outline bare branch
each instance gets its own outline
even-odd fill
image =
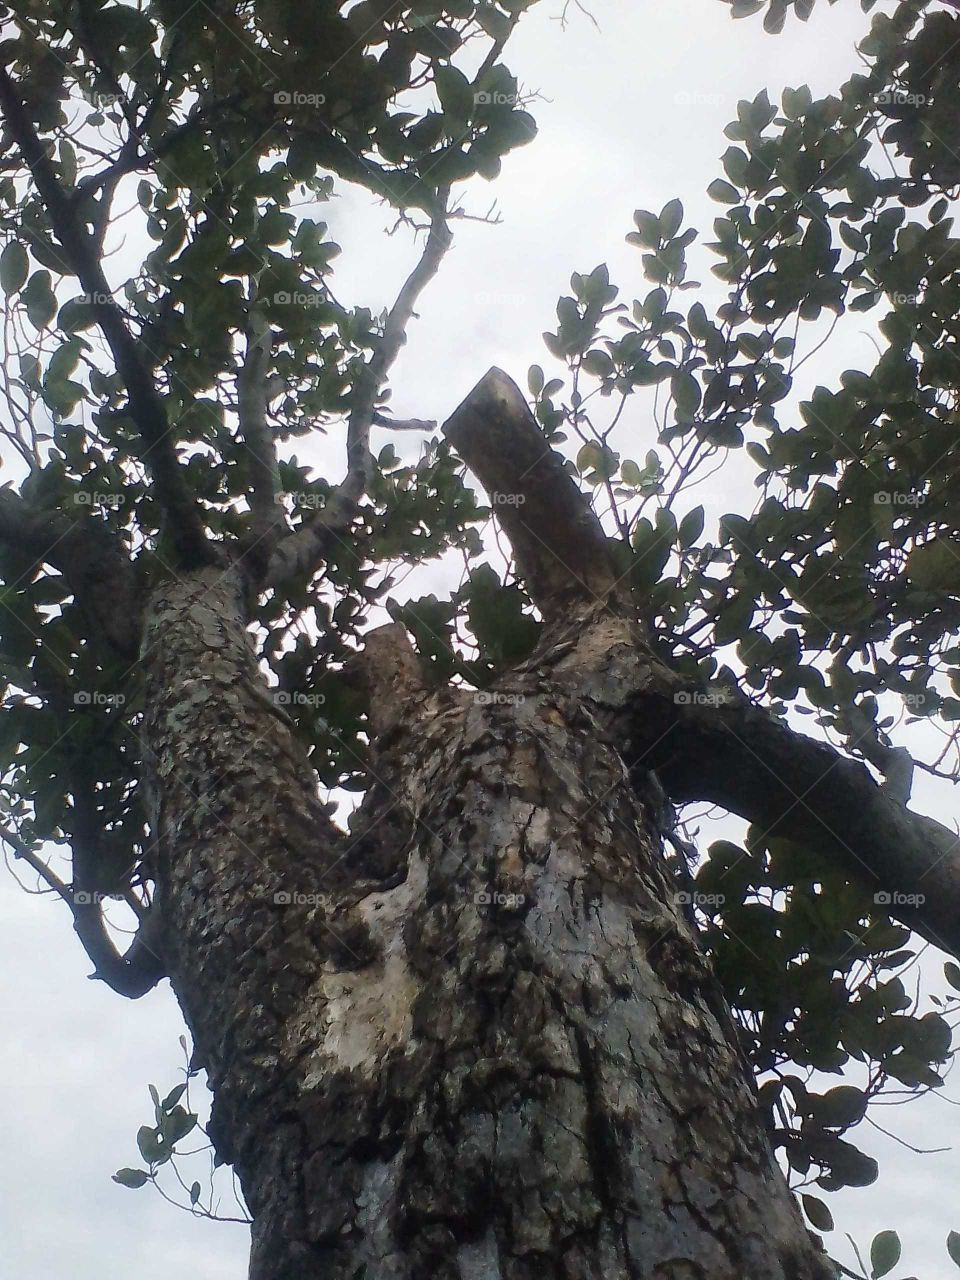
[[[267,420],[271,339],[269,326],[253,315],[248,335],[245,356],[237,378],[238,412],[240,434],[247,451],[250,480],[251,532],[247,554],[255,565],[264,568],[278,539],[289,530],[284,510],[279,498],[280,491],[278,459],[274,437]]]
[[[95,966],[95,972],[91,977],[105,981],[118,994],[135,999],[147,993],[165,976],[165,968],[156,948],[157,916],[147,913],[130,947],[122,955],[116,948],[107,930],[97,895],[75,892],[14,832],[0,824],[0,837],[8,846],[16,858],[23,861],[66,903],[73,917],[75,931],[86,953]]]
[[[210,562],[214,557],[214,545],[206,539],[200,510],[180,468],[164,404],[135,339],[114,300],[96,251],[96,246],[58,180],[50,160],[32,124],[16,84],[5,69],[0,66],[0,107],[22,156],[29,169],[73,273],[77,276],[111,351],[127,391],[130,411],[143,445],[141,456],[154,480],[158,502],[167,515],[173,542],[184,565]]]
[[[371,428],[377,417],[377,398],[406,339],[406,330],[415,313],[415,306],[425,287],[436,274],[452,239],[448,223],[449,189],[441,187],[426,242],[420,259],[401,289],[387,316],[383,332],[370,359],[364,367],[354,389],[354,400],[347,427],[347,472],[343,481],[333,492],[324,510],[285,539],[276,547],[267,569],[266,582],[271,585],[315,570],[328,555],[331,549],[348,531],[371,479],[374,461],[369,446]]]

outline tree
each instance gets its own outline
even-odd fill
[[[717,181],[716,272],[730,293],[715,315],[683,302],[692,232],[677,201],[635,217],[650,292],[627,310],[605,267],[574,275],[546,344],[563,376],[529,370],[533,409],[505,373],[489,372],[411,467],[369,446],[374,421],[433,434],[432,425],[389,415],[387,382],[413,314],[465,210],[451,192],[534,133],[502,51],[526,3],[320,4],[311,28],[279,2],[216,7],[153,3],[17,5],[4,42],[1,282],[10,314],[5,429],[23,478],[0,492],[0,652],[6,684],[3,840],[67,907],[98,977],[131,998],[169,977],[215,1097],[211,1133],[220,1160],[234,1165],[253,1216],[252,1277],[348,1276],[834,1276],[835,1269],[801,1219],[775,1153],[796,1178],[828,1189],[871,1182],[876,1165],[844,1136],[885,1088],[936,1088],[950,1053],[950,1005],[922,1013],[904,988],[912,932],[958,954],[954,832],[908,808],[913,757],[895,739],[891,703],[949,726],[957,717],[957,518],[951,453],[958,248],[946,217],[955,186],[956,17],[909,2],[875,21],[864,71],[820,103],[805,89],[741,104]],[[419,257],[392,306],[376,317],[334,295],[327,228],[301,210],[330,198],[334,181],[358,184],[391,203],[422,239]],[[882,307],[880,360],[799,402],[800,326]],[[764,493],[756,510],[709,530],[686,496],[699,474],[743,449]],[[138,1137],[146,1168],[117,1175],[132,1187],[156,1177],[196,1121],[175,1089]],[[745,848],[723,841],[692,855],[674,807],[707,800],[749,821]],[[465,556],[465,580],[448,597],[394,598],[391,566]],[[344,480],[320,478],[292,452],[295,438],[345,423]],[[660,443],[641,464],[623,453],[623,415],[651,387]],[[503,575],[480,535],[492,510],[513,551]],[[121,954],[112,924],[121,905],[140,921],[136,941]],[[122,235],[157,247],[121,272]],[[345,825],[324,793],[363,793]],[[881,1275],[897,1247],[881,1234],[870,1266]],[[734,4],[782,26],[785,5]],[[826,1231],[830,1212],[807,1195],[809,1221]],[[796,730],[800,713],[816,714],[819,737]],[[880,146],[893,153],[891,176],[878,176]]]

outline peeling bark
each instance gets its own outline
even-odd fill
[[[260,678],[244,630],[240,581],[205,571],[186,584],[170,584],[154,602],[147,624],[148,718],[156,873],[170,972],[215,1093],[213,1132],[222,1156],[234,1163],[254,1218],[251,1280],[421,1280],[740,1279],[825,1280],[832,1272],[804,1227],[770,1151],[730,1017],[663,870],[658,837],[584,677],[609,659],[611,630],[587,624],[579,645],[562,644],[505,683],[494,701],[449,688],[429,695],[418,687],[393,627],[372,646],[382,686],[402,691],[403,714],[381,717],[373,786],[348,837],[338,837],[316,795],[307,760]]]

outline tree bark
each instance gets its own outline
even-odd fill
[[[260,675],[244,626],[240,576],[207,569],[159,590],[148,613],[146,746],[156,847],[153,855],[167,966],[215,1095],[212,1132],[222,1157],[234,1164],[254,1217],[251,1280],[449,1280],[608,1280],[638,1276],[648,1280],[825,1280],[833,1271],[804,1227],[768,1145],[733,1024],[664,869],[652,813],[605,726],[603,705],[589,696],[610,632],[585,620],[576,645],[557,641],[492,694],[423,689],[396,627],[382,630],[369,646],[366,675],[378,707],[372,786],[348,836],[338,835],[319,800],[307,758]]]

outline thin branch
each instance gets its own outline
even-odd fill
[[[156,916],[150,916],[141,925],[131,945],[125,953],[118,952],[105,926],[99,896],[72,889],[14,832],[0,823],[0,836],[16,857],[29,865],[46,885],[66,903],[73,917],[75,931],[86,953],[96,968],[91,977],[105,981],[116,993],[134,999],[146,994],[165,976],[165,968],[156,948]]]
[[[113,297],[91,238],[66,191],[61,187],[49,157],[32,124],[17,86],[5,68],[0,67],[0,107],[48,214],[50,221],[105,337],[127,391],[130,412],[143,444],[142,457],[153,477],[158,501],[168,518],[171,536],[184,565],[210,562],[214,557],[214,546],[206,539],[200,509],[180,467],[166,412],[152,374]]]
[[[443,187],[438,190],[437,204],[421,257],[401,289],[387,316],[382,334],[370,359],[364,366],[354,388],[354,400],[347,427],[347,471],[343,482],[334,489],[324,510],[279,543],[270,559],[266,575],[267,586],[316,570],[332,548],[348,531],[373,475],[374,461],[369,445],[371,428],[378,417],[377,399],[405,340],[407,328],[415,313],[415,306],[425,287],[436,274],[452,240],[448,222],[449,188]]]
[[[267,419],[271,334],[268,324],[254,312],[248,331],[245,356],[237,376],[238,417],[240,434],[247,453],[250,484],[251,523],[248,556],[254,565],[262,572],[277,541],[289,528],[280,498],[279,466],[275,440]]]

